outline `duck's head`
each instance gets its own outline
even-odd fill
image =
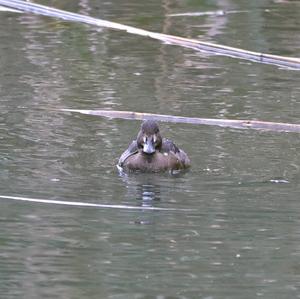
[[[138,134],[137,139],[137,143],[139,150],[140,150],[145,154],[149,155],[154,154],[156,150],[160,151],[162,144],[162,138],[160,134],[159,129],[157,122],[156,122],[152,120],[147,120],[142,123],[141,128]]]

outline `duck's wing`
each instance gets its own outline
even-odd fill
[[[163,139],[162,143],[162,147],[161,151],[167,153],[172,152],[176,153],[175,154],[180,152],[180,149],[173,143],[174,142],[168,139],[164,138]]]
[[[135,139],[129,146],[122,154],[120,158],[119,157],[118,165],[122,167],[126,159],[131,156],[137,153],[138,151],[137,141]]]
[[[190,167],[190,160],[186,153],[181,149],[176,146],[171,140],[164,138],[163,139],[162,146],[162,150],[160,150],[164,153],[173,153],[180,162],[182,164],[182,168],[186,168]]]

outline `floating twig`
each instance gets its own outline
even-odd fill
[[[300,133],[300,124],[283,123],[271,122],[252,120],[241,120],[219,119],[188,117],[168,115],[147,113],[143,113],[130,111],[121,111],[99,110],[89,110],[67,109],[60,109],[60,111],[69,112],[80,113],[82,114],[100,116],[110,118],[114,118],[136,120],[146,120],[151,119],[157,121],[166,122],[181,123],[203,125],[226,127],[238,129],[250,129],[266,131],[285,132],[291,132]]]

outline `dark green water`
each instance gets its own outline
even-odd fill
[[[163,175],[136,175],[120,177],[115,166],[118,158],[138,131],[140,122],[58,112],[60,108],[126,110],[197,117],[260,120],[299,123],[300,106],[300,79],[298,71],[196,52],[121,32],[107,30],[30,15],[0,12],[0,195],[145,208],[138,210],[56,205],[0,198],[0,298],[109,298],[113,299],[152,298],[162,299],[185,298],[219,299],[228,298],[300,298],[300,235],[299,134],[245,131],[213,127],[161,123],[161,133],[173,140],[188,153],[192,161],[192,171],[178,177]],[[42,1],[47,5],[151,30],[204,40],[260,52],[299,57],[300,5],[298,1],[117,1],[83,1]],[[240,11],[223,15],[173,17],[168,14],[217,10]],[[170,210],[147,210],[147,206]]]

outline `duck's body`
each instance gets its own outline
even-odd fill
[[[126,171],[158,172],[180,170],[190,167],[190,161],[186,153],[180,149],[170,140],[161,137],[157,123],[151,120],[147,120],[142,124],[140,132],[138,134],[137,139],[133,141],[121,156],[118,163],[119,167]]]

